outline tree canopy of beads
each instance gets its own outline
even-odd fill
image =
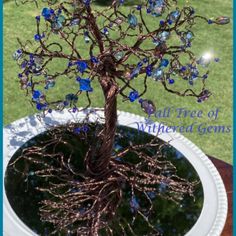
[[[33,102],[38,111],[50,112],[54,109],[62,109],[69,106],[73,112],[78,111],[77,105],[80,95],[87,94],[89,107],[91,103],[88,94],[93,92],[93,81],[98,80],[105,75],[114,79],[114,83],[118,84],[119,94],[131,102],[139,101],[143,110],[149,114],[155,113],[155,106],[152,101],[143,99],[147,89],[147,80],[155,80],[159,84],[163,85],[167,91],[182,96],[191,96],[196,97],[198,102],[202,102],[208,99],[211,93],[206,87],[205,83],[209,73],[207,67],[212,59],[208,54],[197,58],[191,50],[191,46],[194,40],[194,33],[191,27],[197,23],[216,24],[220,25],[229,23],[229,18],[222,16],[210,19],[197,15],[191,5],[179,10],[177,1],[157,0],[143,1],[142,5],[131,7],[128,16],[122,13],[124,1],[113,1],[112,5],[103,11],[92,10],[91,1],[67,1],[55,4],[49,1],[47,6],[43,8],[40,15],[36,16],[36,32],[32,39],[24,43],[19,40],[20,48],[12,55],[22,69],[19,75],[21,87],[31,94]],[[78,85],[78,90],[64,95],[64,99],[53,101],[47,99],[47,93],[53,93],[53,88],[61,77],[65,79],[73,79]],[[191,86],[184,91],[175,90],[175,80],[181,80]],[[50,63],[59,58],[62,71],[50,71]],[[137,79],[143,80],[143,91],[137,91],[132,85],[132,81]],[[90,45],[87,55],[80,55],[80,49],[85,44]],[[156,22],[155,28],[151,27],[145,22],[147,17],[152,18]],[[194,91],[195,83],[202,83],[202,88],[199,92]],[[219,58],[215,58],[216,63]]]

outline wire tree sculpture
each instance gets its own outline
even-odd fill
[[[205,56],[197,58],[191,50],[194,34],[192,28],[199,20],[211,24],[223,25],[229,23],[229,18],[222,16],[213,19],[209,19],[196,14],[194,9],[190,5],[179,9],[177,0],[145,0],[139,5],[131,8],[129,14],[123,12],[125,0],[114,0],[111,5],[102,10],[97,10],[93,5],[91,0],[68,0],[57,3],[47,0],[48,6],[42,9],[41,16],[36,16],[36,33],[33,41],[22,42],[19,38],[20,48],[12,55],[22,70],[19,76],[21,86],[31,98],[31,102],[36,109],[46,115],[54,110],[62,110],[67,107],[71,113],[75,113],[87,109],[91,104],[90,94],[93,90],[93,81],[98,81],[103,92],[105,100],[104,111],[105,122],[103,128],[95,134],[96,144],[92,141],[84,159],[85,169],[84,173],[77,174],[70,164],[70,158],[66,159],[61,153],[48,154],[44,152],[46,146],[62,144],[60,128],[54,130],[53,139],[40,148],[35,146],[24,149],[20,158],[25,159],[35,164],[42,165],[44,169],[34,172],[38,176],[50,178],[49,188],[39,188],[39,190],[50,193],[53,197],[42,202],[40,210],[41,219],[54,225],[55,229],[54,233],[65,230],[76,235],[97,236],[102,229],[109,235],[116,235],[111,228],[110,222],[115,216],[123,195],[122,185],[129,186],[131,192],[130,205],[134,214],[134,221],[137,215],[142,216],[150,228],[150,235],[158,235],[158,231],[147,218],[137,199],[137,193],[143,193],[150,206],[148,211],[152,211],[152,198],[149,193],[156,193],[156,184],[165,184],[168,188],[168,193],[165,197],[177,202],[180,197],[187,194],[193,196],[195,183],[188,181],[177,176],[175,167],[169,162],[160,160],[162,144],[158,143],[155,137],[151,142],[140,145],[133,144],[114,154],[114,142],[117,125],[117,95],[123,96],[124,101],[140,103],[141,108],[149,117],[156,112],[155,104],[151,100],[145,99],[148,80],[153,80],[164,87],[166,91],[181,96],[195,97],[199,103],[208,99],[212,93],[205,87],[209,71],[204,71],[212,59]],[[56,85],[59,78],[74,79],[78,86],[78,90],[66,95],[62,100],[50,100],[46,94],[51,92]],[[124,224],[117,218],[117,224],[123,235],[135,235],[131,223]],[[32,154],[37,154],[49,159],[56,159],[60,165],[56,167],[46,162],[31,159]],[[119,161],[119,158],[125,157],[129,152],[136,155],[139,162],[135,164]],[[185,91],[175,90],[175,80],[181,80],[189,86]],[[81,110],[77,106],[77,102],[80,96],[86,96],[89,104]],[[60,59],[61,71],[52,72],[51,62]],[[134,80],[143,80],[143,86],[142,92],[135,89],[133,84]],[[89,45],[88,55],[81,55],[80,50],[84,44]],[[152,155],[144,150],[151,147],[156,149],[156,154]],[[196,92],[194,88],[194,83],[202,83],[200,91]],[[169,170],[172,174],[167,176],[161,173],[162,169]],[[151,19],[157,23],[149,25],[146,19]],[[61,180],[61,184],[54,184],[53,179]],[[74,181],[76,175],[81,177],[81,181]],[[73,131],[73,124],[68,124],[68,129]],[[86,138],[86,132],[82,132],[80,136]],[[70,148],[69,142],[62,142]],[[80,189],[72,193],[70,189]],[[12,165],[16,165],[18,158]]]

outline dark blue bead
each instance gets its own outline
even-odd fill
[[[37,21],[40,21],[40,16],[37,16],[35,17]]]
[[[91,60],[92,63],[98,63],[98,59],[96,57],[92,56],[90,60]]]
[[[152,71],[151,70],[147,70],[146,72],[147,76],[151,77],[150,76],[152,75]]]
[[[37,103],[36,106],[37,110],[41,110],[40,111],[44,109],[46,109],[47,105],[45,102],[45,104]]]
[[[52,109],[50,109],[49,108],[48,113],[52,113]]]
[[[35,34],[34,37],[35,41],[39,41],[41,38],[42,37],[38,34]]]
[[[68,67],[70,67],[74,65],[72,64],[74,63],[70,62],[68,63]]]
[[[75,128],[74,129],[74,133],[79,134],[80,134],[81,130],[81,128],[79,127]]]
[[[78,111],[77,107],[73,107],[72,111],[74,114],[77,110]]]
[[[148,58],[144,58],[143,61],[145,63],[149,62],[148,61]]]
[[[64,106],[68,106],[70,104],[66,101],[64,101],[63,104]]]
[[[131,91],[129,95],[129,99],[132,103],[133,102],[139,97],[139,93],[137,91],[133,91],[132,92]]]
[[[42,93],[40,91],[36,90],[34,91],[33,92],[32,98],[33,97],[35,99],[37,99],[41,97],[42,95]]]
[[[141,10],[142,8],[141,4],[140,6],[139,4],[137,7],[137,10]]]
[[[213,24],[213,21],[209,19],[208,22],[208,24]]]
[[[149,14],[151,13],[151,9],[149,7],[147,10],[148,15]]]
[[[164,26],[165,22],[164,20],[161,20],[160,23],[161,26]]]
[[[83,61],[79,61],[75,64],[77,64],[77,69],[78,67],[79,72],[84,73],[84,72],[88,67],[87,63]]]
[[[169,79],[169,84],[174,84],[175,80],[174,82],[174,79]]]
[[[173,20],[168,19],[167,21],[170,26],[173,22],[171,21]]]
[[[141,63],[140,61],[137,65],[138,67],[142,67],[143,65],[142,61]]]

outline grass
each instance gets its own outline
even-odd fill
[[[195,99],[178,97],[166,92],[159,83],[153,81],[149,81],[148,93],[144,97],[154,101],[158,109],[162,110],[166,107],[183,108],[197,111],[202,110],[203,114],[203,118],[194,119],[190,117],[183,118],[176,118],[176,112],[172,112],[169,118],[161,118],[155,119],[160,122],[164,122],[169,125],[190,125],[195,121],[197,123],[192,133],[182,133],[198,146],[206,153],[215,156],[232,164],[232,132],[226,133],[212,131],[211,133],[203,134],[198,133],[197,126],[203,122],[203,127],[212,126],[232,126],[232,88],[233,84],[232,75],[232,21],[229,25],[221,26],[210,25],[199,22],[194,28],[196,37],[193,43],[193,50],[198,56],[206,51],[213,50],[220,59],[220,63],[212,63],[210,66],[210,74],[207,83],[207,87],[213,92],[213,96],[206,103],[200,104],[196,103]],[[29,102],[30,98],[25,96],[24,92],[20,90],[17,76],[19,69],[16,64],[12,59],[12,54],[19,47],[16,40],[17,36],[23,40],[32,39],[35,32],[35,22],[34,17],[40,13],[41,8],[37,9],[34,4],[27,4],[22,6],[16,6],[14,1],[8,1],[4,3],[4,107],[4,125],[8,124],[17,119],[36,112],[31,106]],[[198,1],[190,0],[189,3],[194,6],[197,13],[209,17],[226,15],[232,18],[232,0],[227,0],[223,1],[219,0],[211,0],[211,6],[207,0]],[[61,80],[56,86],[53,91],[54,96],[60,97],[63,95],[76,90],[76,84],[71,81],[66,81]],[[119,97],[118,109],[141,115],[144,115],[138,103],[132,104],[128,102],[123,103]],[[103,96],[98,84],[95,81],[94,88],[94,92],[91,96],[92,102],[92,106],[97,107],[103,106]],[[215,108],[219,108],[219,117],[215,120],[207,118],[207,113]],[[159,23],[159,18],[150,18],[148,24],[153,25]],[[86,98],[83,97],[79,101],[79,106],[86,106]],[[142,84],[141,78],[137,78],[136,83],[138,91]],[[54,70],[59,70],[63,61],[54,65]],[[95,8],[103,8],[102,3]],[[127,15],[130,8],[125,7]],[[86,48],[82,48],[81,51],[86,53]],[[179,1],[182,4],[186,1]]]

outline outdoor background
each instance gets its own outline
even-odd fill
[[[221,26],[209,25],[202,21],[198,21],[198,25],[194,26],[195,39],[193,43],[192,51],[197,55],[201,56],[205,52],[210,51],[214,51],[216,57],[220,57],[220,62],[210,64],[210,74],[207,80],[207,86],[214,95],[206,102],[202,104],[198,104],[194,98],[181,97],[168,93],[164,90],[160,83],[156,83],[150,82],[145,98],[153,100],[159,110],[168,107],[183,107],[190,110],[203,110],[204,118],[196,120],[190,118],[176,119],[167,118],[155,120],[164,122],[170,125],[191,125],[195,120],[198,124],[206,122],[208,126],[232,126],[232,88],[233,84],[232,73],[232,19],[229,25]],[[36,34],[35,20],[35,16],[41,14],[41,9],[45,6],[40,2],[38,10],[33,3],[24,5],[17,6],[13,0],[4,1],[4,124],[6,125],[18,119],[36,112],[29,102],[30,97],[25,97],[25,92],[20,89],[19,80],[17,76],[20,71],[16,63],[12,58],[12,54],[17,50],[19,46],[16,39],[18,37],[23,41],[28,39],[33,40],[34,34]],[[211,155],[228,162],[232,164],[232,131],[229,133],[215,133],[201,135],[196,132],[183,134],[198,146],[207,154]],[[224,15],[232,18],[232,0],[188,0],[190,1],[179,0],[181,5],[188,3],[194,7],[197,14],[205,16],[209,18]],[[118,106],[119,110],[131,112],[140,115],[145,115],[142,111],[138,103],[122,102],[120,97]],[[103,107],[103,99],[102,92],[98,84],[93,84],[94,92],[91,96],[93,107]],[[57,96],[63,98],[67,93],[68,86],[65,81],[61,81],[51,92]],[[218,119],[214,121],[209,120],[206,114],[211,110],[219,107],[220,111]],[[104,0],[98,0],[95,8],[102,8],[109,2]],[[149,17],[148,24],[158,24],[161,18]],[[79,98],[78,106],[82,107],[87,104],[85,98]],[[129,6],[124,10],[129,14]],[[70,85],[74,88],[70,91],[75,91],[75,85]],[[137,82],[137,90],[141,84]],[[129,0],[128,3],[132,4],[134,1]],[[60,68],[60,63],[54,66]],[[82,50],[87,50],[82,47]]]

